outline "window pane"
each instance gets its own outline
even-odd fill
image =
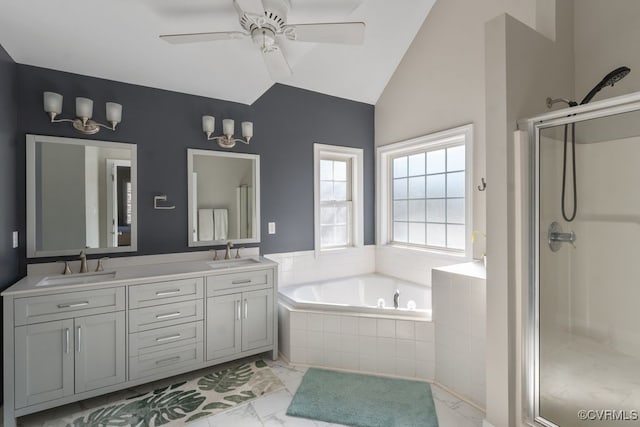
[[[445,172],[445,149],[438,150],[427,152],[427,173],[429,174]]]
[[[427,200],[427,222],[440,222],[445,223],[445,199],[435,199],[433,200]]]
[[[346,246],[348,243],[347,231],[347,227],[345,226],[336,226],[335,229],[335,245]]]
[[[445,174],[438,174],[440,175],[427,176],[427,198],[440,198],[445,197]]]
[[[425,244],[425,223],[409,223],[409,243],[423,245]]]
[[[335,223],[336,219],[336,211],[335,207],[330,207],[324,206],[320,208],[321,218],[321,225],[331,225]]]
[[[334,200],[333,187],[333,182],[331,181],[321,181],[320,185],[321,187],[320,192],[321,190],[320,199],[322,201],[327,201]]]
[[[403,222],[394,222],[393,233],[393,240],[397,242],[407,242],[408,240],[408,224]]]
[[[424,175],[425,173],[425,153],[422,153],[410,156],[409,157],[409,176]]]
[[[465,170],[465,146],[458,146],[456,147],[452,147],[447,149],[447,171]]]
[[[348,208],[346,207],[337,207],[336,210],[336,216],[335,220],[336,224],[347,224],[348,216]]]
[[[454,249],[464,249],[465,245],[465,225],[447,225],[447,247]]]
[[[447,173],[447,197],[465,197],[465,172],[458,172],[456,173]]]
[[[425,200],[409,200],[409,221],[414,221],[425,222]]]
[[[409,188],[408,193],[409,198],[425,198],[425,176],[420,176],[418,177],[409,178]]]
[[[464,199],[447,199],[447,222],[452,223],[465,224],[465,213],[464,208],[465,206]]]
[[[408,202],[406,201],[395,201],[394,204],[393,217],[394,221],[407,221],[408,219]]]
[[[393,160],[393,177],[396,178],[406,177],[407,175],[407,163],[408,159],[405,155],[404,157],[400,157]]]
[[[339,181],[346,181],[347,179],[347,162],[343,161],[334,161],[333,178],[334,180]]]
[[[407,198],[407,184],[408,180],[405,178],[403,179],[395,179],[394,181],[393,198],[394,200],[405,199]]]
[[[320,163],[320,179],[323,180],[332,180],[333,178],[333,161],[327,160],[321,160]]]
[[[333,186],[334,190],[334,196],[335,200],[342,201],[346,200],[346,193],[347,191],[346,182],[342,182],[336,181]]]
[[[446,243],[445,225],[441,224],[427,224],[427,245],[445,247]]]
[[[335,240],[334,237],[335,234],[333,226],[322,226],[321,229],[321,247],[325,247],[334,245]]]

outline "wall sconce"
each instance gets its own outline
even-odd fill
[[[208,140],[216,140],[220,147],[225,148],[231,148],[235,146],[237,142],[241,142],[245,144],[249,144],[250,140],[253,136],[253,123],[246,121],[241,123],[242,133],[242,137],[245,139],[239,139],[233,138],[233,135],[235,127],[234,120],[230,119],[223,119],[222,123],[223,127],[223,136],[212,136],[215,126],[215,118],[212,116],[202,116],[202,126]]]
[[[70,122],[75,129],[85,134],[94,134],[98,132],[101,127],[115,131],[117,124],[121,122],[122,116],[122,105],[112,102],[106,102],[106,117],[111,126],[102,124],[92,120],[93,108],[93,102],[91,99],[79,97],[76,98],[76,119],[55,119],[62,112],[63,96],[57,93],[51,92],[44,92],[43,96],[44,106],[44,111],[48,113],[51,119],[51,123]]]

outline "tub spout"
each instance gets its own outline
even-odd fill
[[[399,300],[400,294],[399,290],[396,290],[393,297],[394,304],[394,308],[397,309],[398,309],[399,305]]]

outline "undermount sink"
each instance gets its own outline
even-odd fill
[[[84,284],[88,284],[102,282],[114,279],[116,275],[115,271],[109,272],[91,274],[81,273],[65,276],[44,277],[36,286],[41,287],[45,286],[62,285]]]
[[[251,258],[242,258],[244,259],[239,259],[216,261],[212,261],[207,263],[211,269],[220,269],[231,268],[241,266],[252,265],[260,262],[261,261]]]

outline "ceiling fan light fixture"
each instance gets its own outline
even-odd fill
[[[274,31],[267,27],[263,27],[252,30],[251,35],[253,42],[260,48],[262,52],[270,52],[276,48],[276,35]]]

